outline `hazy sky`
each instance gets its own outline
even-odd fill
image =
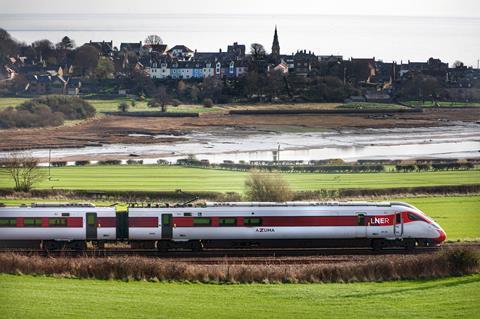
[[[179,1],[163,0],[33,0],[0,0],[1,13],[113,13],[117,14],[124,13],[152,13],[157,14],[180,13],[192,13],[213,14],[217,13],[246,14],[322,14],[331,15],[335,14],[386,15],[419,16],[480,17],[480,0],[346,0],[235,0],[185,0]]]

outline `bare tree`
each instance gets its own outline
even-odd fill
[[[94,47],[90,45],[84,45],[81,47],[76,49],[75,53],[75,57],[73,65],[77,69],[81,72],[81,74],[85,75],[92,72],[97,66],[99,59],[99,51]]]
[[[117,108],[118,108],[119,111],[124,113],[127,112],[130,107],[130,105],[126,102],[124,101],[120,103]]]
[[[293,193],[290,187],[283,177],[276,173],[269,173],[252,170],[245,183],[245,193],[248,200],[253,201],[264,201],[283,202],[293,200]]]
[[[46,174],[38,165],[38,160],[28,155],[21,155],[12,153],[6,158],[0,161],[0,174],[8,176],[13,180],[15,186],[14,187],[15,191],[26,192],[30,191],[34,185],[40,182],[46,178]]]
[[[160,86],[157,90],[152,100],[147,103],[151,107],[161,107],[162,112],[166,112],[167,110],[167,105],[171,103],[171,98],[166,89],[164,86]]]
[[[457,60],[453,63],[453,67],[456,68],[460,68],[464,67],[464,63],[461,61]]]
[[[258,43],[252,43],[251,45],[250,52],[254,60],[260,60],[266,57],[266,53],[265,49],[263,45]]]
[[[146,46],[147,45],[156,45],[163,44],[163,41],[160,36],[156,35],[149,35],[144,41]]]

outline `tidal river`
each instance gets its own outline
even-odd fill
[[[281,150],[278,155],[280,160],[299,160],[304,161],[339,158],[348,161],[363,159],[392,159],[449,158],[463,159],[480,157],[480,125],[460,123],[454,126],[418,128],[370,129],[357,129],[333,130],[318,132],[287,133],[254,131],[247,132],[228,129],[206,132],[193,132],[184,136],[189,140],[176,143],[138,144],[112,144],[95,147],[56,149],[51,151],[52,161],[57,160],[73,161],[79,159],[85,159],[93,161],[100,159],[143,159],[145,164],[156,163],[159,158],[172,162],[179,158],[183,158],[191,154],[200,160],[205,159],[213,163],[220,163],[226,160],[234,161],[273,160],[277,150]],[[48,161],[49,149],[25,151],[33,156],[40,158],[43,163]],[[165,135],[153,136],[160,141]],[[4,156],[8,153],[0,153],[0,157]]]

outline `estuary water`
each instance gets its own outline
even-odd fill
[[[274,26],[278,25],[281,50],[286,55],[301,49],[311,50],[320,55],[342,55],[346,58],[355,57],[374,57],[388,61],[425,61],[430,57],[437,57],[449,63],[460,60],[469,65],[477,66],[477,62],[480,57],[480,18],[369,16],[295,15],[261,15],[187,14],[5,14],[0,14],[0,27],[6,29],[18,40],[29,42],[45,38],[57,43],[65,34],[74,39],[79,46],[89,41],[112,41],[117,48],[121,42],[140,42],[149,34],[159,34],[170,48],[177,44],[184,44],[193,50],[210,51],[226,50],[226,45],[236,42],[248,45],[254,42],[263,43],[269,52],[272,43]]]
[[[468,124],[462,123],[454,126],[421,128],[365,129],[330,130],[319,132],[285,133],[271,132],[239,132],[233,129],[205,132],[193,132],[183,136],[187,141],[172,143],[161,143],[161,139],[169,136],[162,135],[154,136],[160,142],[156,144],[114,144],[92,147],[69,149],[55,149],[50,152],[53,160],[59,159],[73,161],[80,158],[94,161],[99,158],[132,159],[143,159],[146,164],[155,163],[160,159],[174,162],[191,154],[200,160],[205,159],[213,163],[221,163],[227,159],[234,162],[260,160],[272,161],[280,148],[279,159],[304,161],[340,158],[346,161],[354,161],[360,159],[405,159],[446,158],[463,159],[480,157],[480,124]],[[49,149],[27,151],[33,156],[40,158],[44,162],[48,159]],[[0,157],[4,156],[8,153],[0,153]]]

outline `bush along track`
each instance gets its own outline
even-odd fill
[[[36,256],[28,256],[6,253],[0,255],[0,273],[11,274],[28,274],[67,277],[97,279],[172,281],[181,281],[210,283],[330,283],[430,279],[479,273],[480,263],[478,251],[472,248],[458,248],[428,255],[398,255],[357,262],[349,262],[333,264],[286,264],[270,263],[249,265],[243,264],[229,264],[225,259],[225,264],[203,265],[172,261],[153,258],[139,257],[91,258],[84,257],[76,258],[48,258]]]

